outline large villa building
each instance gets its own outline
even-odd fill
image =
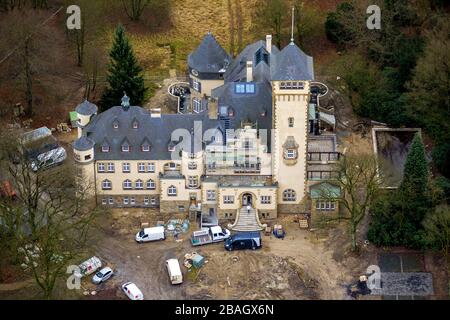
[[[83,170],[86,179],[92,181],[95,187],[94,194],[98,202],[106,206],[121,207],[159,208],[161,213],[215,223],[229,222],[234,231],[261,230],[264,222],[276,219],[279,213],[314,215],[337,213],[338,202],[320,197],[324,188],[338,194],[340,189],[329,182],[335,173],[332,165],[339,159],[335,134],[330,130],[322,131],[322,122],[332,123],[330,116],[321,112],[314,86],[314,74],[313,59],[292,42],[281,50],[272,44],[271,36],[247,46],[234,60],[220,45],[212,34],[208,33],[199,46],[188,58],[189,82],[187,93],[179,103],[177,114],[161,114],[157,106],[150,110],[137,106],[130,106],[128,96],[124,96],[120,105],[99,114],[96,105],[86,101],[78,106],[78,138],[73,144],[75,159]]]

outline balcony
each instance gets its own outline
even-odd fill
[[[237,174],[241,173],[250,174],[259,174],[261,171],[261,163],[259,162],[257,163],[244,163],[240,164],[236,163],[233,165],[221,165],[211,164],[206,166],[206,173],[209,174]]]
[[[307,161],[312,162],[320,162],[322,163],[335,162],[339,161],[342,155],[338,152],[308,152],[307,157]]]

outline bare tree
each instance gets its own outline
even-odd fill
[[[145,9],[149,2],[149,0],[122,0],[122,3],[125,10],[127,14],[132,21],[138,21],[142,15]]]
[[[8,172],[11,180],[17,191],[17,200],[13,202],[2,202],[0,206],[0,219],[9,223],[2,225],[6,229],[3,234],[8,236],[14,245],[10,248],[17,251],[23,267],[34,279],[36,284],[41,290],[44,299],[51,299],[56,283],[65,273],[66,269],[86,247],[89,231],[93,225],[94,219],[102,210],[90,201],[91,185],[79,176],[76,167],[69,163],[45,171],[39,168],[37,172],[33,172],[33,161],[29,155],[29,147],[20,139],[14,139],[10,134],[6,135],[2,133],[1,138],[13,140],[15,143],[2,143],[2,146],[9,145],[9,149],[2,149],[2,159],[13,159],[13,161],[1,161],[2,172]]]
[[[322,190],[321,197],[331,201],[338,201],[345,210],[345,214],[337,218],[333,218],[328,220],[336,220],[334,219],[347,220],[349,223],[349,232],[351,239],[352,252],[357,249],[357,229],[372,204],[379,194],[383,180],[378,171],[377,160],[373,155],[367,154],[346,154],[337,165],[337,169],[338,173],[337,177],[329,182],[340,187],[341,191],[340,196],[336,196],[331,190]]]

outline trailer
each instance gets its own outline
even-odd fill
[[[191,237],[191,242],[193,246],[199,246],[217,242],[223,241],[230,237],[230,231],[226,229],[219,226],[213,226],[215,227],[206,228],[198,231],[194,231]]]

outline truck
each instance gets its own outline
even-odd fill
[[[193,246],[199,246],[217,242],[223,241],[230,237],[230,231],[226,229],[219,226],[215,226],[203,229],[198,231],[194,231],[191,237],[191,242]]]

